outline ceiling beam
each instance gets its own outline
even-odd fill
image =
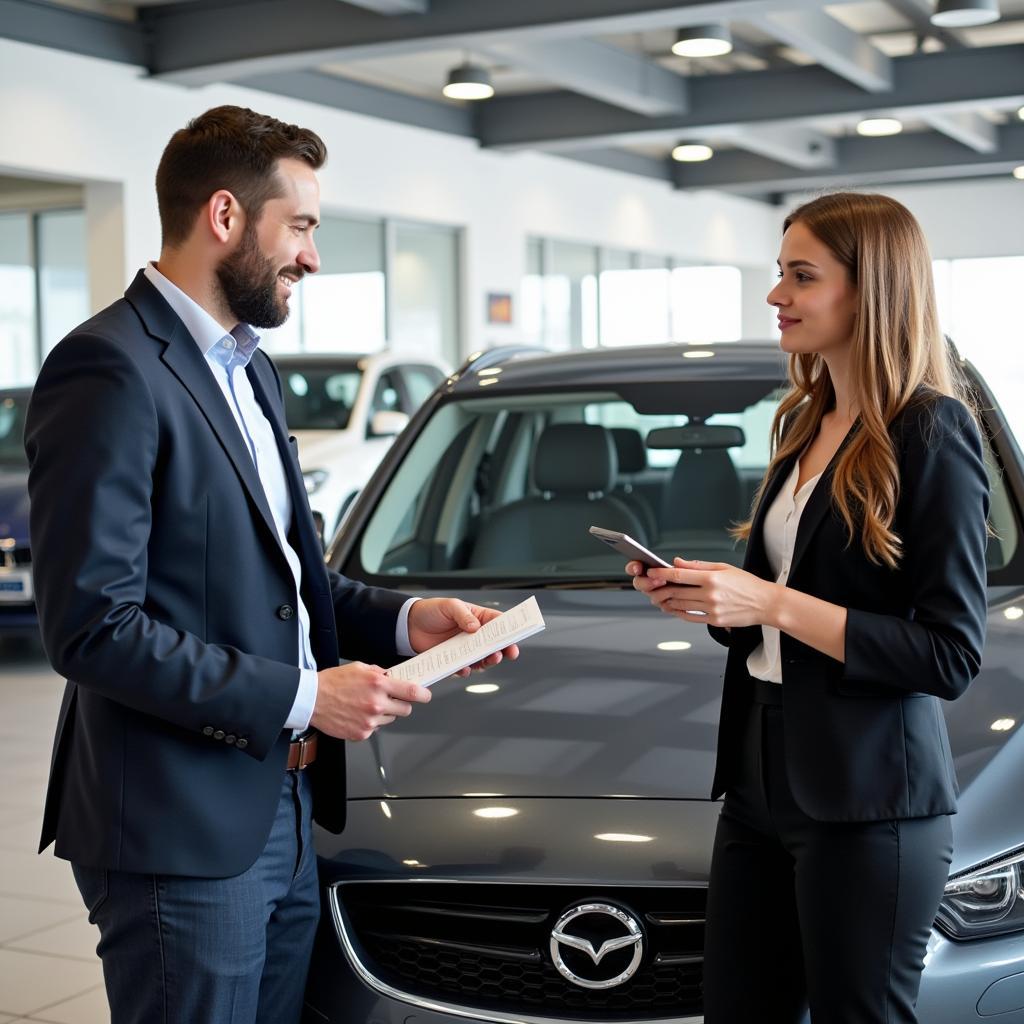
[[[467,137],[474,137],[474,112],[470,108],[396,92],[318,71],[295,71],[261,75],[253,75],[237,81],[238,85],[382,119]]]
[[[707,188],[747,194],[841,187],[873,187],[902,183],[1009,173],[1014,166],[1024,163],[1024,124],[1008,124],[998,128],[998,147],[993,153],[984,155],[973,152],[939,133],[926,132],[871,139],[850,136],[838,140],[836,169],[827,171],[794,169],[774,161],[738,151],[721,152],[706,164],[674,167],[677,188]]]
[[[33,0],[0,0],[0,37],[88,56],[141,66],[148,65],[149,53],[146,33],[139,24],[110,16]]]
[[[700,76],[690,79],[690,112],[649,119],[570,93],[544,93],[494,99],[478,112],[478,129],[482,144],[497,148],[559,151],[672,141],[678,136],[696,131],[711,138],[716,130],[746,125],[773,126],[803,122],[810,123],[835,115],[862,117],[883,110],[906,116],[934,111],[970,110],[980,105],[1007,106],[1024,104],[1024,44],[893,57],[893,90],[879,98],[819,67]]]
[[[476,0],[434,0],[428,13],[416,17],[386,18],[331,0],[250,0],[244,4],[244,17],[233,0],[215,0],[207,3],[169,4],[140,11],[153,35],[154,49],[152,72],[156,75],[187,84],[201,85],[257,73],[298,69],[324,63],[399,54],[443,47],[470,48],[491,44],[539,40],[565,40],[676,27],[722,20],[747,20],[775,10],[779,0],[517,0],[513,3]],[[815,10],[819,0],[786,0],[788,9]]]
[[[834,167],[836,156],[834,139],[814,129],[797,125],[767,127],[745,126],[716,133],[716,140],[728,141],[737,147],[791,166],[808,169]]]
[[[752,23],[788,46],[812,57],[817,63],[843,78],[870,92],[884,92],[892,88],[892,60],[866,39],[822,10],[772,12],[753,19]]]
[[[538,41],[491,44],[482,48],[482,52],[570,90],[643,115],[652,116],[685,112],[688,108],[687,79],[648,59],[605,44],[588,40],[569,40],[550,42]]]
[[[956,112],[926,112],[922,119],[937,131],[977,152],[984,153],[992,153],[998,148],[996,125],[976,112],[966,111]]]
[[[651,157],[621,149],[601,149],[562,154],[564,156],[577,162],[645,177],[675,185],[675,177],[671,167],[672,160]]]

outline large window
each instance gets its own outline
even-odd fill
[[[88,280],[84,213],[80,210],[53,210],[33,213],[0,213],[0,353],[0,387],[32,383],[46,354],[66,333],[89,316]]]
[[[934,264],[937,297],[942,328],[952,339],[960,353],[976,366],[993,391],[1018,441],[1024,444],[1024,404],[1020,397],[1024,387],[1024,256],[1015,257],[936,260]]]
[[[741,273],[733,266],[687,266],[665,256],[533,238],[527,244],[527,273],[522,286],[522,328],[525,339],[555,350],[584,347],[644,345],[671,341],[695,343],[738,340],[741,335]]]
[[[456,229],[325,215],[315,237],[322,265],[319,272],[302,280],[293,290],[288,321],[278,329],[261,332],[270,352],[373,352],[389,346],[439,358],[454,366],[462,359],[458,315],[458,234]]]

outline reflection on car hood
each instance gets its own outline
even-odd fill
[[[28,543],[28,527],[29,503],[27,485],[27,471],[0,469],[0,538],[14,537],[20,546]]]
[[[633,590],[549,591],[537,593],[548,629],[524,643],[520,659],[465,680],[452,677],[435,685],[431,704],[416,707],[410,717],[380,730],[369,742],[349,745],[349,798],[398,798],[490,794],[545,797],[709,798],[726,650],[710,639],[705,628],[659,614]],[[1005,716],[1024,723],[1024,666],[1019,655],[1024,638],[1024,620],[1009,620],[1004,605],[992,609],[984,670],[963,698],[944,706],[963,793],[961,809],[986,790],[992,761],[1013,762],[1022,773],[1014,732],[994,732],[991,723]],[[488,591],[476,595],[504,610],[524,600],[524,591]],[[491,693],[467,693],[467,684],[494,683],[500,688]],[[1010,814],[1006,827],[1021,835],[1021,813]],[[665,642],[689,644],[684,650],[658,649]]]

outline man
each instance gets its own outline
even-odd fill
[[[45,649],[54,668],[68,679],[57,730],[41,842],[69,860],[99,938],[112,1023],[297,1022],[319,906],[310,814],[337,831],[345,818],[343,740],[361,740],[430,699],[428,689],[390,680],[378,665],[428,648],[462,630],[472,631],[497,613],[454,600],[418,600],[347,580],[324,566],[292,440],[287,435],[279,380],[253,329],[277,326],[286,319],[292,286],[320,266],[313,236],[320,215],[317,174],[327,149],[314,133],[234,106],[209,110],[172,137],[160,162],[156,183],[163,238],[159,261],[138,274],[124,297],[76,329],[49,355],[35,387],[26,427],[35,583]]]

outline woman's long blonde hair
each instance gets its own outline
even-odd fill
[[[859,411],[859,424],[835,465],[831,487],[832,502],[847,526],[851,543],[857,534],[870,561],[896,568],[902,552],[902,540],[892,528],[900,487],[897,455],[888,427],[922,388],[934,395],[954,396],[974,409],[938,322],[930,256],[921,228],[911,213],[897,201],[878,194],[837,193],[821,196],[798,207],[785,219],[783,233],[795,222],[803,223],[845,266],[858,293],[856,324],[851,350],[851,400]],[[775,414],[771,434],[773,455],[754,504],[779,463],[806,448],[818,432],[824,414],[835,405],[835,392],[825,361],[816,353],[791,354],[789,361],[790,386]],[[752,526],[750,519],[733,530],[735,536],[746,539]]]

